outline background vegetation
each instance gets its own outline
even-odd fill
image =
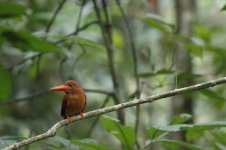
[[[142,0],[107,0],[25,0],[21,1],[11,0],[1,0],[0,5],[0,114],[1,118],[0,125],[0,148],[44,132],[61,119],[60,112],[62,93],[50,92],[50,87],[61,84],[67,80],[72,79],[81,83],[82,87],[86,90],[88,102],[86,111],[108,106],[194,84],[225,76],[226,45],[225,40],[226,30],[225,25],[226,21],[226,2],[221,0],[210,1],[204,0]],[[222,150],[226,149],[226,124],[225,117],[226,111],[225,107],[226,101],[225,84],[217,87],[161,100],[151,104],[146,104],[101,116],[79,121],[59,130],[56,136],[26,146],[21,149],[89,149],[93,150],[106,149],[196,149],[211,149]]]

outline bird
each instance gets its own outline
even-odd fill
[[[72,80],[68,80],[62,85],[51,88],[51,90],[56,91],[64,91],[65,93],[65,95],[63,97],[61,109],[61,116],[68,121],[68,124],[72,122],[72,117],[76,115],[80,115],[82,119],[82,117],[83,117],[86,105],[86,95],[83,89],[81,88],[79,83]]]

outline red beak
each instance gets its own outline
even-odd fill
[[[58,91],[67,91],[68,87],[69,86],[61,85],[59,86],[58,86],[51,88],[51,90]]]

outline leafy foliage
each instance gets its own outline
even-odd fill
[[[175,72],[173,70],[162,68],[164,69],[161,69],[153,73],[140,73],[139,76],[144,78],[157,76],[158,75],[165,75],[172,74]]]
[[[54,0],[43,1],[37,0],[26,0],[22,1],[0,1],[0,116],[2,116],[0,123],[0,149],[17,141],[22,140],[21,136],[28,137],[39,134],[45,131],[54,123],[60,120],[60,106],[59,95],[48,92],[40,92],[46,94],[36,94],[40,91],[49,91],[49,87],[69,79],[78,80],[86,89],[94,89],[87,91],[87,111],[96,109],[101,107],[115,104],[113,92],[118,90],[120,102],[129,101],[140,96],[144,97],[178,87],[183,87],[226,75],[226,67],[225,18],[226,4],[212,1],[195,1],[197,15],[189,15],[181,18],[192,20],[193,26],[187,31],[178,33],[179,28],[190,26],[190,23],[181,23],[178,29],[175,12],[178,6],[166,1],[157,5],[151,1],[98,1],[97,5],[100,19],[96,16],[96,12],[93,1],[62,1],[58,3]],[[189,94],[193,99],[194,116],[187,114],[176,115],[187,111],[187,106],[180,110],[173,108],[182,101],[162,101],[140,107],[140,112],[133,108],[125,109],[126,125],[122,125],[116,118],[104,116],[99,120],[88,119],[74,123],[61,130],[54,137],[29,145],[28,149],[82,149],[95,150],[116,149],[120,148],[129,150],[142,148],[156,143],[158,149],[177,149],[184,148],[197,150],[206,148],[220,150],[225,149],[226,145],[225,138],[225,121],[213,121],[217,120],[225,120],[225,108],[226,102],[225,85],[212,89],[208,89]],[[187,53],[192,66],[187,65],[187,60],[177,61],[180,56],[178,52]],[[136,136],[134,129],[135,123],[140,113],[139,130]],[[179,66],[190,67],[191,72],[183,71],[178,71]],[[185,136],[186,141],[173,137],[180,132]],[[109,39],[108,43],[114,51],[109,52],[105,42]],[[108,102],[101,102],[106,97],[110,98]],[[139,79],[139,88],[135,83]],[[111,80],[117,78],[117,83]],[[106,10],[103,2],[108,6]],[[105,31],[103,37],[101,29]],[[189,95],[180,95],[184,98]],[[105,134],[104,129],[110,132]],[[192,119],[194,123],[188,124]],[[112,69],[116,72],[113,76]],[[181,11],[186,8],[179,8]],[[95,26],[89,23],[94,22]]]
[[[183,123],[192,119],[192,116],[189,114],[181,114],[177,116],[176,116],[170,121],[170,125],[165,127],[166,129],[167,130],[160,128],[162,127],[151,127],[147,129],[148,131],[148,133],[151,138],[151,139],[155,139],[157,138],[166,136],[168,134],[168,130],[170,132],[174,132],[179,130],[177,129],[181,126],[179,125],[178,127],[178,124]],[[186,124],[185,126],[187,126]]]
[[[41,52],[61,52],[60,49],[60,48],[53,44],[43,40],[34,36],[28,32],[24,31],[18,31],[11,29],[9,29],[1,27],[0,30],[0,37],[9,42],[16,47],[17,47],[24,51],[28,51],[31,50]]]
[[[127,150],[133,149],[136,139],[135,132],[134,134],[133,129],[127,126],[126,126],[119,124],[119,122],[113,118],[105,116],[103,118],[102,116],[100,120],[105,129],[112,133],[115,137],[117,137],[124,146]]]
[[[76,44],[81,45],[82,45],[94,48],[98,50],[103,51],[105,50],[105,47],[93,41],[80,37],[74,37],[74,40]]]
[[[19,140],[23,140],[24,138],[23,137],[15,136],[1,136],[0,139],[0,148],[3,149],[3,148],[16,142]]]
[[[10,74],[0,63],[0,79],[1,83],[0,90],[1,91],[0,94],[0,100],[5,100],[10,96],[12,89],[12,83]]]
[[[18,17],[26,14],[26,10],[24,6],[14,3],[5,2],[1,2],[0,5],[0,18],[4,19]]]
[[[179,141],[170,141],[164,139],[167,134],[175,132],[185,131],[187,140],[191,141],[192,140],[197,140],[201,138],[204,134],[205,131],[208,131],[221,128],[224,127],[226,127],[226,122],[224,121],[217,121],[215,122],[204,123],[196,124],[175,124],[162,127],[152,127],[148,129],[148,132],[149,134],[152,139],[157,139],[152,142],[158,142],[162,143],[162,141],[162,140],[166,142],[163,142],[163,143],[167,143],[167,148],[169,145],[172,149],[173,146],[176,150],[177,148],[180,145],[188,147],[190,146],[192,147],[192,145],[188,143]],[[196,146],[192,148],[190,149],[192,149],[199,148]],[[158,139],[155,138],[158,137]],[[154,134],[155,133],[157,134]]]
[[[77,145],[82,149],[87,150],[107,150],[107,148],[103,146],[96,143],[97,142],[92,139],[84,139],[82,140],[72,140],[71,143]]]
[[[189,143],[176,140],[162,139],[157,141],[159,142],[167,148],[172,149],[170,150],[174,150],[182,148],[187,148],[191,150],[202,150],[202,147],[192,144]]]

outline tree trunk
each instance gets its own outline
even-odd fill
[[[192,35],[192,31],[195,20],[196,8],[196,1],[194,0],[176,0],[175,4],[176,18],[176,34],[181,34],[187,36],[188,36]],[[190,54],[183,46],[185,42],[189,42],[190,41],[186,41],[178,44],[176,50],[176,66],[176,70],[178,74],[181,73],[187,73],[191,75],[192,75],[192,68],[193,68],[191,55]],[[178,96],[175,98],[180,100],[175,100],[172,105],[173,111],[174,109],[173,115],[177,115],[181,113],[184,113],[193,114],[193,103],[191,95],[181,95],[183,96]],[[190,78],[185,81],[180,81],[180,79],[176,78],[176,87],[187,86],[191,85],[193,84],[193,80],[194,79]],[[186,141],[185,137],[185,133],[182,133],[175,136],[181,140]],[[193,122],[193,120],[188,122],[189,123]]]

